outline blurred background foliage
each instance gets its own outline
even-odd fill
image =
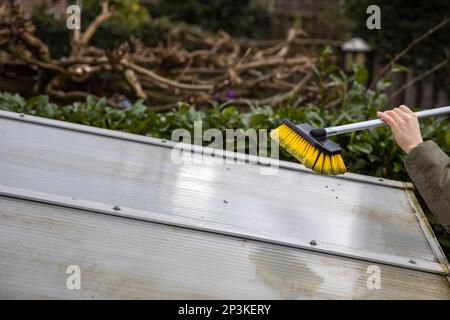
[[[353,20],[348,18],[345,7],[327,6],[316,19],[307,19],[300,17],[270,14],[267,10],[250,0],[234,1],[220,0],[210,1],[188,0],[168,0],[158,1],[154,4],[143,5],[140,0],[114,0],[112,2],[119,14],[117,18],[106,22],[100,27],[92,41],[93,45],[107,49],[112,49],[127,41],[132,37],[139,38],[145,45],[155,45],[161,40],[164,33],[174,27],[185,28],[200,28],[204,31],[215,32],[223,30],[235,37],[258,39],[285,38],[286,30],[293,25],[305,29],[311,38],[323,38],[347,40],[355,24]],[[36,33],[39,38],[45,38],[50,50],[56,58],[66,55],[70,52],[69,41],[64,19],[55,19],[53,14],[47,2],[43,2],[33,12],[31,18],[36,28]],[[89,25],[100,12],[99,0],[83,0],[82,17],[82,29]],[[71,0],[72,5],[76,2]]]
[[[347,16],[356,24],[353,33],[364,38],[385,57],[385,62],[394,56],[420,35],[433,27],[445,17],[450,17],[450,0],[429,0],[425,1],[417,0],[346,0]],[[417,72],[424,72],[445,59],[450,53],[450,23],[441,30],[428,37],[410,51],[402,60],[402,64],[409,67],[414,67]],[[365,26],[367,16],[366,9],[370,5],[378,5],[382,10],[381,16],[382,28],[374,32]],[[450,86],[448,74],[450,73],[450,62],[447,67],[439,71],[436,82],[442,86]]]
[[[370,44],[386,62],[410,43],[413,39],[434,26],[446,16],[450,16],[450,0],[431,0],[427,1],[415,0],[345,0],[343,6],[327,5],[313,20],[302,17],[279,16],[271,14],[250,0],[234,1],[220,0],[210,1],[188,0],[163,0],[151,5],[144,5],[138,0],[114,0],[113,3],[119,14],[117,18],[111,20],[102,25],[93,39],[91,44],[106,49],[112,49],[127,41],[132,37],[138,38],[146,45],[156,45],[164,33],[181,22],[181,29],[199,27],[203,30],[214,32],[224,30],[233,36],[257,39],[282,38],[289,26],[295,25],[306,30],[311,38],[323,38],[337,40],[347,40],[353,35],[360,36]],[[450,55],[450,23],[442,30],[425,39],[419,46],[414,47],[402,61],[405,66],[414,68],[419,73],[428,70]],[[48,5],[44,3],[32,14],[32,20],[36,27],[38,36],[45,39],[55,57],[60,57],[69,53],[69,41],[63,20],[55,19],[48,10]],[[374,4],[382,7],[382,28],[378,30],[370,30],[366,27],[367,7]],[[100,12],[99,0],[83,0],[82,27],[86,27]],[[440,70],[435,78],[437,84],[448,89],[450,85],[450,62],[447,67]]]
[[[277,15],[271,14],[250,0],[234,1],[220,0],[210,1],[188,0],[169,0],[157,1],[153,4],[144,5],[138,0],[114,0],[113,2],[120,16],[111,20],[102,25],[93,39],[91,44],[106,49],[112,49],[134,37],[139,39],[146,45],[155,45],[162,39],[162,35],[180,22],[182,29],[199,27],[203,30],[214,32],[224,30],[233,36],[258,39],[283,38],[288,27],[295,25],[306,30],[311,38],[322,38],[347,41],[352,35],[361,37],[366,40],[386,62],[410,43],[413,39],[432,27],[446,16],[450,16],[450,0],[431,0],[427,1],[415,0],[345,0],[343,5],[338,6],[332,3],[324,7],[320,14],[313,19],[300,16]],[[450,52],[450,23],[442,30],[425,39],[419,46],[415,46],[402,61],[405,66],[412,67],[419,73],[428,70],[446,58]],[[55,19],[48,10],[48,5],[44,4],[33,12],[32,20],[36,27],[38,36],[45,39],[55,57],[60,57],[69,53],[69,41],[63,19]],[[372,4],[379,5],[382,9],[382,28],[378,30],[369,30],[365,25],[368,15],[365,10]],[[99,0],[83,0],[82,27],[86,27],[100,12]],[[441,69],[434,78],[436,83],[450,92],[450,62],[447,67]]]
[[[101,25],[92,41],[92,45],[105,49],[112,49],[116,48],[121,44],[129,40],[131,36],[148,40],[148,44],[155,44],[159,37],[158,32],[154,27],[149,25],[152,20],[148,9],[137,0],[114,0],[112,3],[118,13],[117,17],[108,21]],[[39,38],[44,39],[49,46],[50,50],[55,58],[66,56],[70,53],[70,43],[69,34],[66,28],[64,19],[55,19],[53,14],[49,9],[48,3],[44,2],[34,10],[31,19],[36,28],[36,34]],[[101,7],[98,0],[83,0],[81,27],[83,31],[101,12]],[[70,2],[75,5],[75,0]]]
[[[238,6],[232,2],[224,0],[210,1],[186,0],[187,1],[173,0],[161,1],[158,5],[146,6],[138,0],[116,0],[111,2],[119,16],[102,24],[90,44],[108,50],[116,48],[124,42],[129,41],[131,37],[140,39],[144,45],[153,46],[163,39],[165,33],[175,28],[181,32],[185,29],[214,32],[224,30],[234,36],[254,38],[265,38],[270,27],[269,15],[262,9],[251,5],[251,0],[240,1]],[[47,3],[44,2],[33,11],[31,19],[36,27],[36,34],[39,38],[45,39],[55,59],[70,54],[70,41],[65,25],[65,20],[55,18]],[[82,31],[90,24],[100,12],[101,8],[98,0],[84,0],[82,12]]]
[[[156,5],[151,6],[150,10],[155,17],[167,16],[174,21],[181,21],[198,25],[204,29],[213,32],[224,30],[234,36],[242,37],[242,36],[254,38],[263,37],[263,31],[267,28],[270,21],[270,16],[263,9],[253,5],[251,0],[230,1],[228,0],[202,1],[194,0],[165,0]]]

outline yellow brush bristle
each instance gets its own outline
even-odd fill
[[[278,142],[280,146],[281,146],[305,166],[319,173],[327,175],[336,175],[346,173],[346,167],[340,154],[332,155],[326,154],[315,147],[305,139],[298,134],[288,126],[283,123],[281,126],[271,132],[270,137]]]

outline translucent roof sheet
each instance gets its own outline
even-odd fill
[[[0,222],[0,255],[8,257],[0,261],[0,295],[19,297],[74,297],[55,280],[65,276],[64,265],[77,264],[86,269],[86,290],[79,294],[84,297],[207,298],[450,298],[448,279],[448,264],[415,198],[410,184],[351,174],[335,177],[321,176],[295,164],[182,144],[182,156],[194,160],[209,159],[176,165],[171,159],[174,143],[167,141],[0,111]],[[367,289],[367,266],[380,266],[383,286],[380,290]],[[261,175],[261,169],[276,164],[280,166],[275,175]],[[114,290],[120,283],[126,283],[127,292]],[[223,158],[237,160],[223,163]],[[24,267],[12,268],[21,262]]]

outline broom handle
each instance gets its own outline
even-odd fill
[[[357,131],[380,127],[386,125],[384,121],[380,119],[373,119],[375,120],[370,120],[356,123],[338,126],[326,128],[326,135],[331,136]],[[450,114],[450,106],[441,107],[422,111],[420,111],[415,113],[419,119],[424,118],[441,115]]]

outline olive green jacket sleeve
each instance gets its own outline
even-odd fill
[[[432,141],[427,141],[411,149],[405,161],[405,166],[409,175],[430,209],[435,216],[448,232],[450,232],[450,158]]]

